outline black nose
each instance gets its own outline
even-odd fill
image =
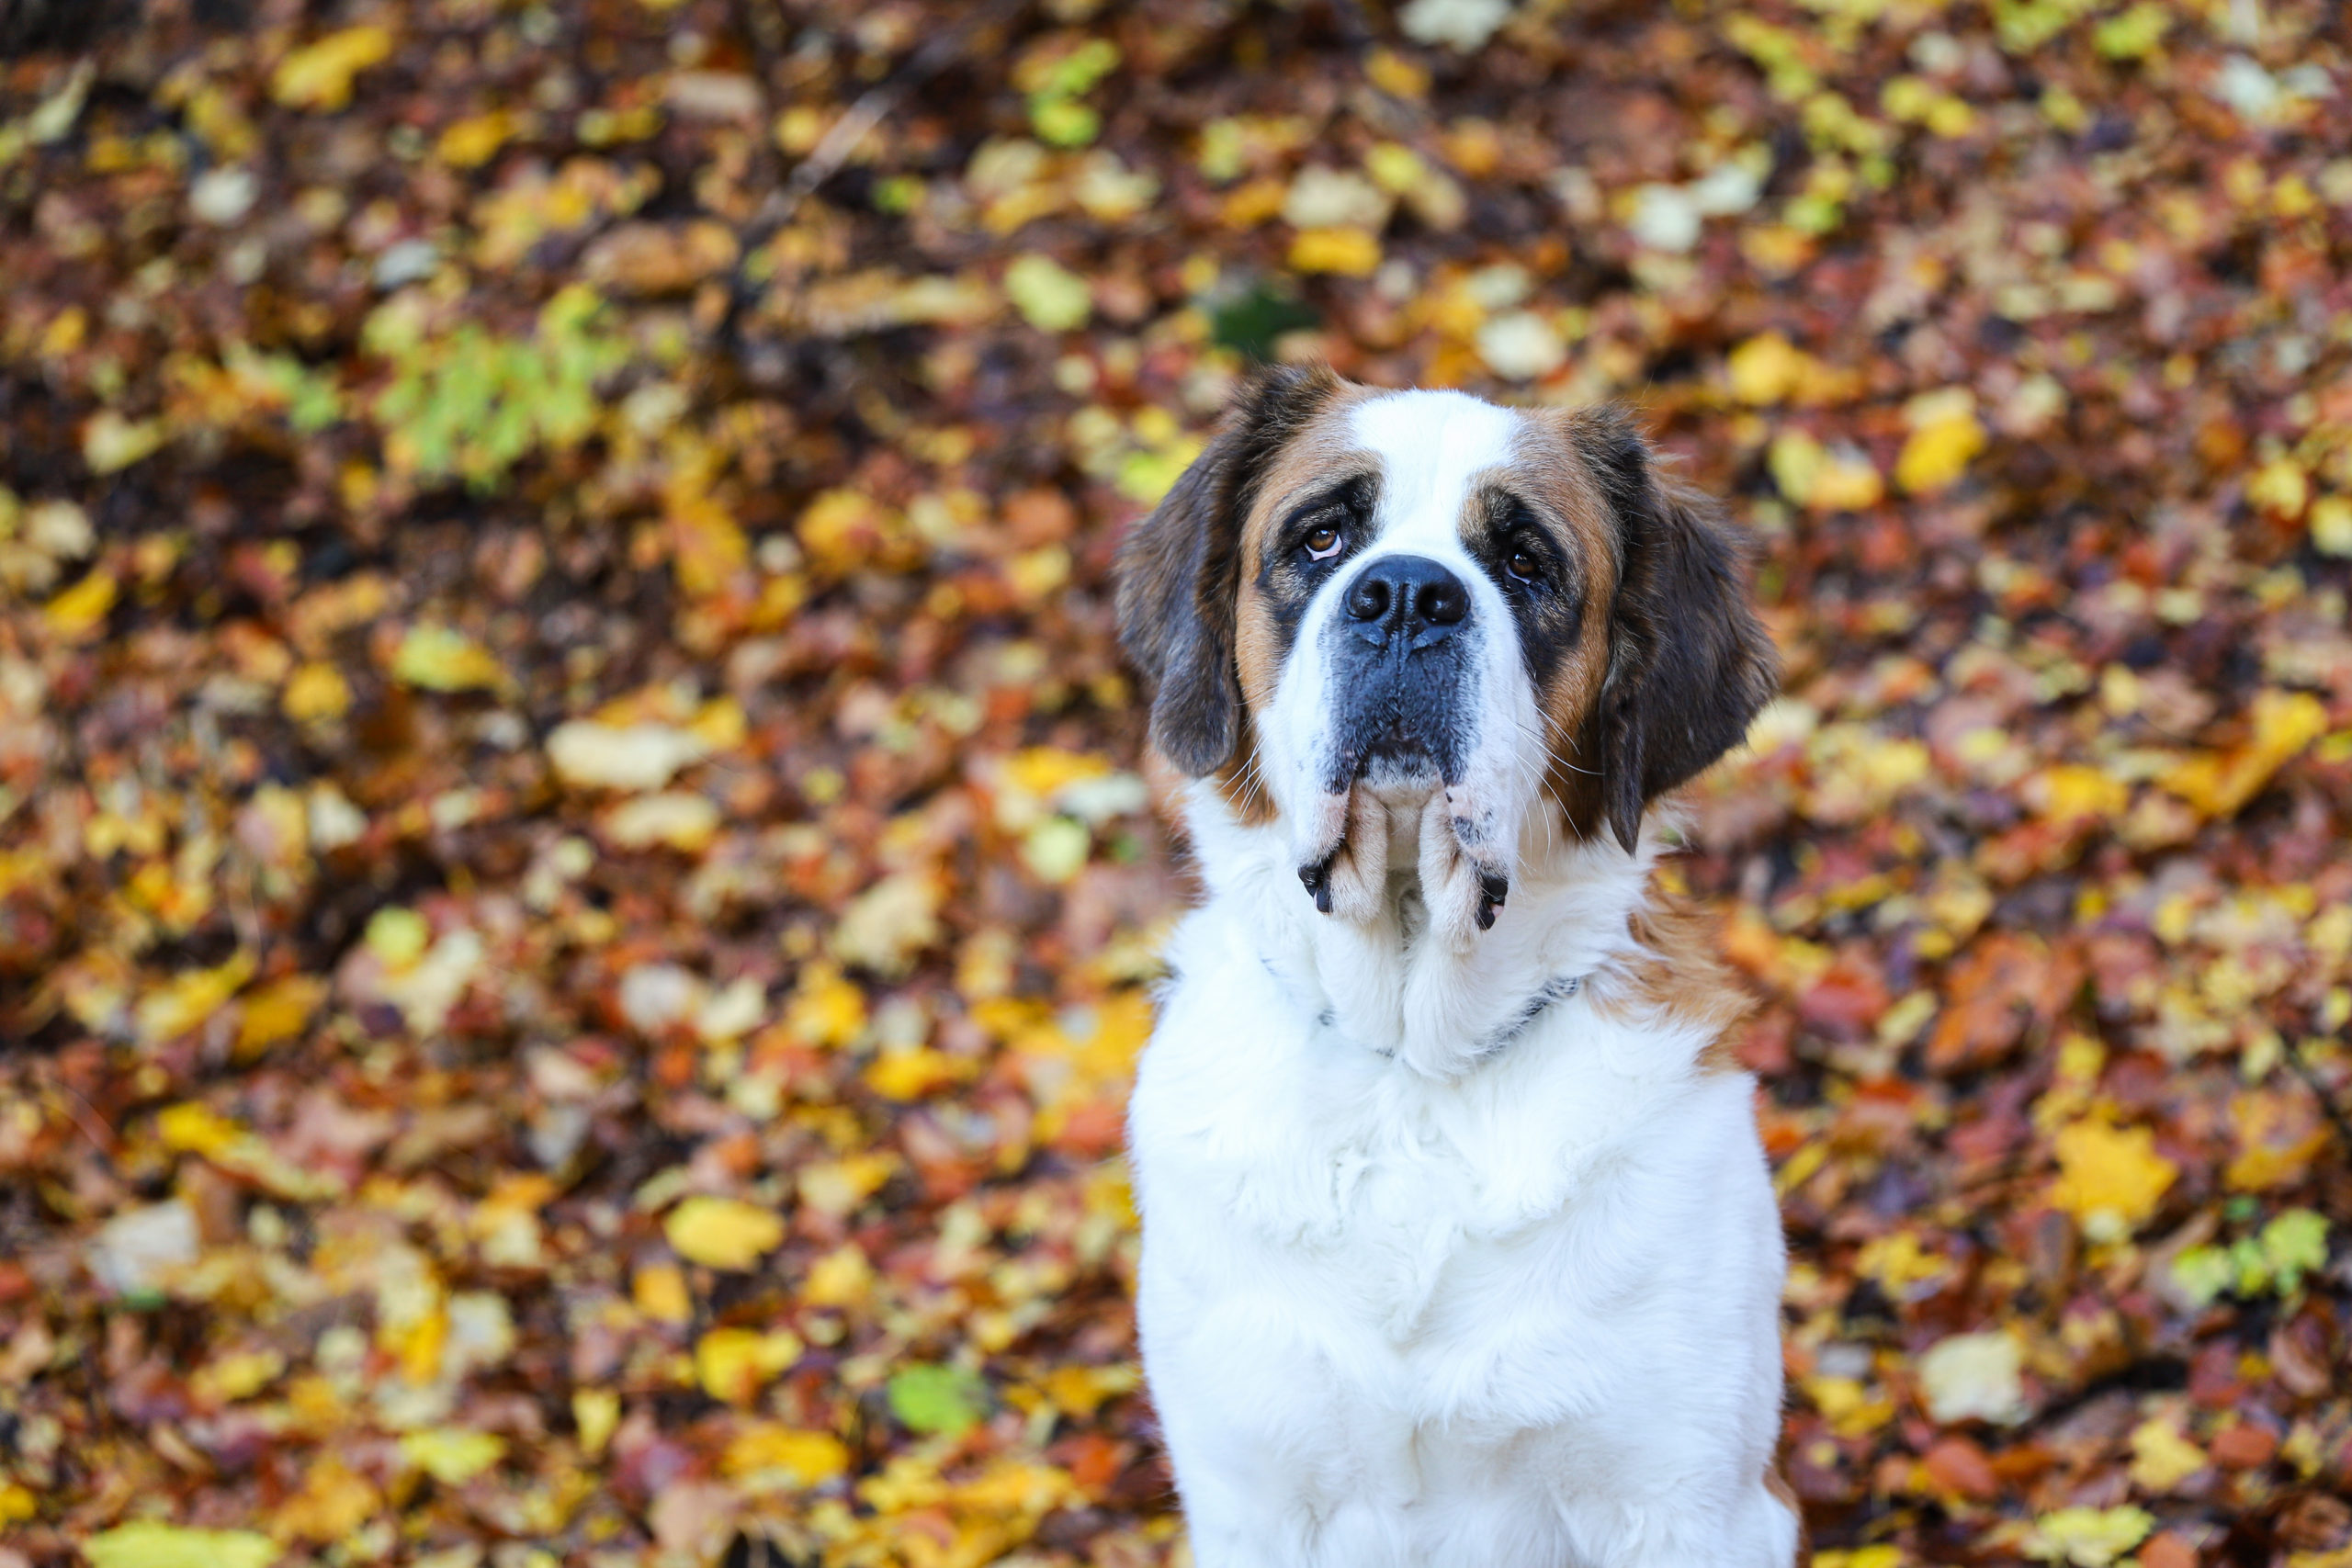
[[[1448,568],[1425,557],[1400,555],[1379,558],[1368,563],[1348,592],[1344,606],[1359,635],[1376,644],[1383,644],[1399,632],[1416,648],[1442,640],[1448,630],[1464,619],[1470,603],[1464,583]]]

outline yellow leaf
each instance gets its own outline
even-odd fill
[[[878,1055],[863,1075],[865,1083],[884,1098],[904,1102],[919,1100],[975,1075],[978,1063],[926,1047],[885,1051]]]
[[[1890,1299],[1900,1301],[1914,1298],[1913,1286],[1940,1283],[1951,1271],[1947,1259],[1921,1247],[1917,1234],[1904,1229],[1865,1243],[1854,1264],[1856,1272],[1877,1281]]]
[[[102,567],[88,573],[79,582],[52,598],[43,608],[43,616],[52,632],[71,641],[86,640],[102,627],[116,601],[118,590],[113,573]]]
[[[1914,427],[1896,463],[1894,479],[1907,494],[1931,493],[1948,487],[1961,476],[1969,461],[1985,446],[1987,436],[1975,412],[1973,396],[1963,388],[1951,388],[1916,397],[1907,411]]]
[[[2256,695],[2251,713],[2253,734],[2247,742],[2225,753],[2202,753],[2187,759],[2158,781],[2162,787],[2210,817],[2232,817],[2259,792],[2281,766],[2328,730],[2327,708],[2312,694],[2265,691]]]
[[[582,1450],[592,1456],[601,1453],[618,1424],[620,1410],[619,1396],[612,1391],[602,1389],[578,1389],[572,1393],[571,1405],[575,1426]]]
[[[447,127],[436,141],[436,155],[447,164],[458,168],[473,168],[488,161],[517,130],[516,118],[511,111],[500,110],[462,119]]]
[[[82,448],[85,462],[95,475],[108,475],[139,462],[157,450],[166,439],[165,428],[160,419],[134,423],[113,410],[103,410],[91,418],[83,430]]]
[[[506,1451],[506,1441],[496,1435],[459,1428],[443,1427],[402,1434],[399,1443],[400,1452],[408,1463],[424,1471],[444,1484],[459,1485],[497,1463]]]
[[[749,563],[751,547],[747,536],[727,509],[706,491],[707,479],[698,465],[687,464],[664,486],[664,504],[675,578],[682,592],[694,598],[708,598],[729,586]]]
[[[413,968],[424,956],[431,942],[431,926],[423,915],[401,906],[388,906],[378,909],[371,917],[363,935],[364,946],[388,968],[396,973]]]
[[[2143,1421],[2131,1434],[2132,1455],[2129,1472],[2132,1484],[2144,1494],[2154,1495],[2168,1492],[2209,1464],[2208,1456],[2172,1422],[2161,1417]]]
[[[665,1234],[673,1250],[689,1261],[724,1269],[747,1269],[783,1242],[785,1231],[781,1219],[772,1212],[740,1200],[696,1196],[686,1199],[673,1211],[665,1222]]]
[[[2057,1510],[2038,1519],[2024,1550],[2039,1560],[2066,1564],[2073,1568],[2107,1568],[2144,1540],[2155,1524],[2153,1517],[2143,1510],[2129,1506],[2103,1510],[2079,1506]]]
[[[2120,1240],[2154,1215],[2162,1198],[2177,1179],[2177,1167],[2154,1150],[2152,1132],[2144,1127],[2116,1128],[2100,1121],[2086,1119],[2061,1129],[2053,1139],[2061,1170],[2050,1201],[2075,1215],[2094,1240]]]
[[[506,683],[505,669],[486,650],[457,630],[442,626],[423,625],[410,627],[395,655],[392,673],[404,683],[431,691],[447,692],[497,688]]]
[[[166,1108],[157,1116],[156,1130],[163,1145],[174,1152],[217,1156],[236,1145],[246,1134],[243,1129],[200,1102],[186,1102]]]
[[[2306,523],[2314,547],[2324,554],[2338,558],[2352,556],[2352,498],[2330,494],[2310,506]]]
[[[283,1549],[265,1536],[250,1531],[188,1529],[148,1519],[121,1525],[84,1540],[80,1545],[92,1568],[269,1568],[283,1553]]]
[[[683,1325],[692,1318],[692,1303],[683,1271],[674,1264],[662,1262],[645,1265],[637,1269],[632,1279],[632,1299],[639,1311],[655,1321]]]
[[[300,1033],[326,998],[328,985],[322,977],[297,974],[262,987],[243,1001],[235,1053],[239,1058],[249,1058]]]
[[[1806,1396],[1830,1425],[1832,1431],[1841,1437],[1859,1437],[1884,1427],[1896,1414],[1893,1401],[1883,1397],[1872,1397],[1860,1380],[1815,1373],[1804,1378],[1801,1384]]]
[[[628,800],[609,812],[601,825],[604,836],[616,847],[634,850],[663,845],[690,853],[699,853],[712,843],[721,819],[717,807],[704,796],[682,791],[666,791]]]
[[[695,1359],[697,1380],[709,1397],[741,1406],[755,1401],[762,1387],[797,1360],[804,1348],[799,1338],[788,1331],[765,1333],[741,1327],[724,1327],[708,1331],[695,1343]]]
[[[1785,430],[1775,437],[1768,453],[1768,467],[1779,489],[1791,502],[1815,512],[1863,509],[1877,503],[1883,496],[1883,480],[1864,455],[1850,449],[1830,450],[1804,431]]]
[[[2130,792],[2123,784],[2098,767],[2059,763],[2027,780],[2024,790],[2027,799],[2047,818],[2058,823],[2120,816],[2130,806]]]
[[[218,967],[184,972],[141,998],[133,1017],[139,1039],[149,1045],[164,1043],[203,1025],[250,977],[256,964],[253,953],[241,951]]]
[[[978,1476],[952,1486],[950,1497],[951,1506],[985,1514],[1038,1517],[1059,1507],[1082,1506],[1086,1499],[1066,1471],[1054,1466],[1032,1463],[1008,1458],[996,1460]]]
[[[889,1179],[898,1168],[896,1159],[885,1154],[868,1153],[802,1166],[797,1181],[800,1201],[821,1213],[845,1217]]]
[[[821,491],[810,503],[797,524],[797,536],[812,564],[829,572],[848,572],[895,552],[907,530],[897,513],[859,491],[843,488]]]
[[[809,1269],[799,1297],[805,1305],[820,1307],[854,1307],[862,1303],[872,1291],[873,1270],[865,1252],[853,1243],[847,1243],[817,1261]]]
[[[298,722],[310,722],[337,717],[348,711],[352,699],[348,682],[334,664],[322,660],[309,662],[297,669],[288,682],[280,701],[285,715]]]
[[[326,1544],[343,1541],[365,1524],[385,1504],[381,1492],[365,1477],[353,1471],[338,1457],[331,1452],[311,1465],[300,1492],[279,1506],[270,1524],[280,1538]]]
[[[2235,1096],[2229,1111],[2237,1147],[2223,1173],[2224,1185],[2236,1191],[2261,1191],[2300,1181],[2330,1142],[2331,1130],[2311,1107],[2307,1097],[2287,1098],[2262,1090]]]
[[[1751,339],[1734,349],[1725,361],[1735,399],[1753,406],[1768,406],[1784,400],[1794,382],[1803,356],[1783,335],[1774,331]]]
[[[865,1026],[866,1009],[864,992],[830,964],[812,964],[803,971],[799,985],[784,1015],[783,1025],[789,1033],[811,1044],[820,1046],[840,1046],[854,1039]]]
[[[394,37],[389,29],[378,24],[363,24],[330,34],[306,47],[293,51],[281,61],[272,77],[271,91],[276,101],[289,107],[323,111],[339,110],[351,101],[353,78],[360,72],[390,57]]]
[[[1098,754],[1073,751],[1051,747],[1032,747],[1015,754],[1004,764],[1004,781],[1035,799],[1045,800],[1070,784],[1107,776],[1114,769],[1109,760]]]
[[[2291,520],[2302,516],[2309,500],[2310,488],[2308,475],[2293,458],[2282,456],[2257,468],[2245,484],[2245,499],[2264,512],[2283,519]]]
[[[252,1397],[286,1371],[286,1357],[274,1350],[247,1350],[224,1353],[198,1369],[190,1380],[191,1392],[206,1403],[232,1403]]]
[[[1381,90],[1397,97],[1418,100],[1426,96],[1430,83],[1429,72],[1385,46],[1372,51],[1364,62],[1365,75]]]
[[[1135,1391],[1141,1383],[1139,1369],[1132,1363],[1108,1366],[1065,1366],[1049,1372],[1042,1382],[1046,1395],[1062,1413],[1079,1420],[1091,1420],[1106,1399]]]
[[[840,1439],[825,1432],[790,1428],[766,1422],[752,1425],[729,1440],[720,1458],[721,1472],[730,1479],[782,1483],[804,1488],[820,1485],[846,1472],[850,1453]]]
[[[1309,228],[1299,232],[1293,241],[1288,259],[1291,268],[1301,273],[1326,273],[1350,276],[1366,276],[1378,268],[1382,260],[1382,250],[1377,237],[1363,229],[1350,227]]]
[[[1227,194],[1220,206],[1219,220],[1227,229],[1245,230],[1258,226],[1280,213],[1287,201],[1288,187],[1284,182],[1272,177],[1261,177],[1247,182]]]

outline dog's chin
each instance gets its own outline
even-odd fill
[[[1494,923],[1510,890],[1510,866],[1492,845],[1476,840],[1474,826],[1484,815],[1470,809],[1469,790],[1444,781],[1431,759],[1415,754],[1379,754],[1368,759],[1353,779],[1315,796],[1297,834],[1298,877],[1320,913],[1353,924],[1370,924],[1388,914],[1416,879],[1430,935],[1453,951],[1466,952]]]

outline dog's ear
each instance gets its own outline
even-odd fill
[[[1235,647],[1241,533],[1259,481],[1271,460],[1340,387],[1340,379],[1326,367],[1272,367],[1255,373],[1238,389],[1216,434],[1153,512],[1136,526],[1120,547],[1115,570],[1117,629],[1125,652],[1156,686],[1148,727],[1151,743],[1181,772],[1198,778],[1224,768],[1240,744],[1244,711]]]
[[[1650,801],[1701,772],[1743,739],[1749,722],[1778,688],[1778,655],[1751,606],[1746,543],[1706,496],[1660,470],[1638,429],[1623,411],[1610,411],[1580,421],[1576,437],[1609,500],[1618,536],[1621,569],[1611,613],[1608,672],[1587,728],[1587,755],[1597,760],[1599,804],[1613,834],[1629,852],[1636,847],[1640,820]]]

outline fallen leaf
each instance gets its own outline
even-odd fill
[[[276,101],[289,107],[324,112],[337,111],[351,103],[354,79],[361,72],[390,58],[395,39],[386,27],[370,23],[338,30],[286,54],[271,77],[271,95]]]
[[[673,1250],[689,1261],[721,1269],[748,1269],[781,1244],[785,1233],[782,1220],[770,1211],[739,1200],[697,1196],[686,1199],[672,1211],[664,1223],[664,1232]]]
[[[81,1549],[92,1568],[268,1568],[283,1556],[285,1549],[266,1537],[251,1531],[192,1529],[143,1519],[119,1526],[81,1541]]]

